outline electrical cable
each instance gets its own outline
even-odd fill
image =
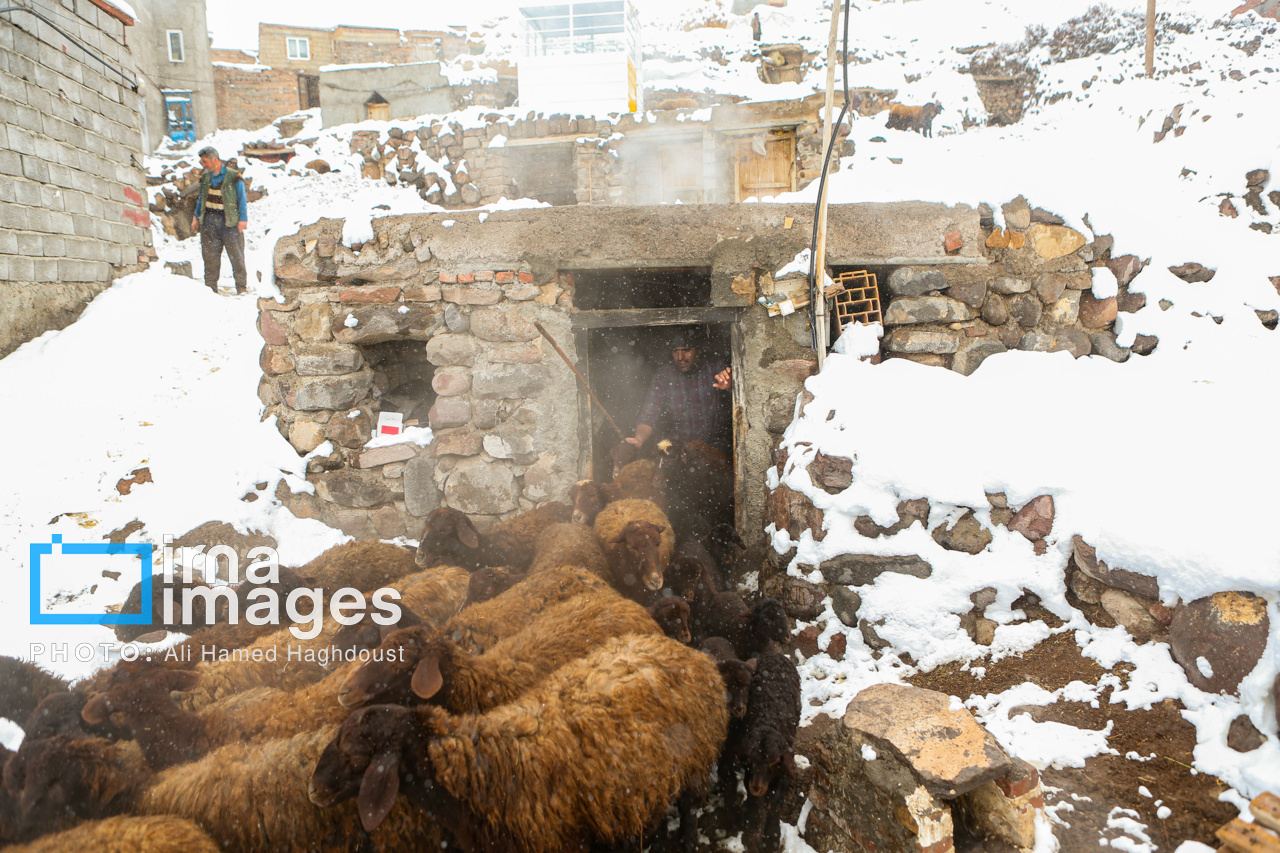
[[[0,14],[16,11],[22,11],[32,15],[42,21],[78,47],[85,53],[121,77],[134,93],[138,91],[138,82],[122,70],[113,65],[94,50],[84,44],[64,30],[51,20],[33,9],[23,6],[0,7]]]
[[[851,104],[848,75],[848,31],[851,0],[844,0],[843,45],[842,58],[843,84],[842,84],[844,100],[838,117],[830,129],[830,138],[824,158],[818,186],[810,251],[809,275],[809,308],[812,346],[814,350],[818,350],[817,309],[817,298],[825,299],[825,287],[818,284],[815,275],[817,260],[817,245],[821,207],[831,158],[839,128],[849,110]],[[838,7],[838,0],[833,3],[833,15]],[[825,280],[825,271],[818,272]]]

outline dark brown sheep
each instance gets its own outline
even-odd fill
[[[382,660],[363,664],[343,683],[337,696],[345,707],[399,700],[411,694],[417,699],[431,701],[456,713],[484,711],[518,698],[562,666],[579,659],[611,638],[633,633],[658,634],[660,629],[646,609],[608,589],[582,594],[548,607],[522,630],[494,644],[481,655],[468,655],[447,638],[423,629],[407,629],[390,634],[382,647]]]
[[[659,597],[647,610],[665,635],[682,643],[689,644],[692,640],[690,629],[690,608],[688,602],[676,596],[665,595]]]
[[[934,102],[919,106],[910,106],[899,103],[890,104],[888,119],[886,125],[887,129],[913,130],[928,138],[932,136],[931,124],[935,116],[942,111],[941,103]]]
[[[67,692],[70,688],[68,682],[61,678],[45,671],[34,663],[0,655],[0,683],[5,687],[0,693],[0,716],[19,723],[27,719],[44,698],[53,694]]]
[[[483,567],[471,573],[468,584],[467,595],[463,607],[487,601],[506,591],[516,584],[529,578],[529,572],[520,572],[512,570],[508,567]]]
[[[217,619],[207,620],[201,610],[193,608],[193,619],[189,622],[181,622],[181,610],[175,608],[175,619],[164,620],[163,592],[166,586],[172,588],[174,604],[180,607],[183,590],[209,587],[205,583],[197,581],[185,584],[176,573],[172,583],[166,585],[164,573],[157,573],[152,576],[151,621],[145,625],[116,625],[113,629],[119,642],[130,642],[143,635],[162,628],[167,630],[189,634],[208,625],[216,623]],[[138,614],[142,613],[141,590],[141,581],[133,586],[121,607],[122,614]]]
[[[785,643],[791,635],[785,610],[777,599],[765,598],[748,608],[740,596],[731,592],[720,592],[706,601],[695,604],[692,625],[695,637],[700,641],[712,636],[723,636],[731,642],[739,658],[744,660],[768,648],[770,643]]]
[[[659,497],[656,462],[650,459],[633,461],[622,468],[613,482],[603,483],[592,480],[580,480],[572,486],[569,493],[572,510],[570,521],[590,526],[604,506],[619,500],[632,499],[657,501]]]
[[[5,787],[19,798],[20,837],[24,839],[69,828],[83,821],[113,816],[129,811],[140,789],[150,778],[151,772],[137,744],[131,741],[113,742],[100,738],[60,735],[35,741],[26,741],[5,766]]]
[[[734,472],[732,461],[721,452],[701,441],[685,442],[678,439],[665,439],[658,444],[656,481],[659,505],[663,506],[673,522],[677,539],[683,541],[693,535],[704,522],[710,527],[732,521]]]
[[[350,625],[339,626],[333,634],[333,646],[345,650],[375,649],[388,634],[401,628],[424,625],[438,629],[464,606],[473,576],[464,569],[450,566],[437,566],[413,574],[392,583],[390,587],[400,592],[400,618],[388,624],[380,624],[372,618],[378,611],[370,605],[353,615],[360,615],[360,621]]]
[[[366,828],[378,827],[402,791],[412,803],[446,820],[462,843],[481,850],[502,839],[504,848],[536,853],[584,850],[589,842],[617,843],[640,838],[658,823],[676,794],[704,786],[728,726],[721,680],[710,658],[662,636],[629,635],[606,643],[589,656],[561,668],[522,698],[481,715],[453,715],[437,707],[374,706],[357,711],[343,724],[311,786],[313,800],[330,806],[357,788],[360,814]]]
[[[452,508],[440,508],[428,514],[416,556],[417,565],[423,567],[446,563],[472,569],[488,566],[508,565],[520,569],[528,568],[533,556],[536,537],[547,525],[570,520],[571,507],[566,503],[551,502],[498,523],[485,534],[480,534],[466,515]]]
[[[740,719],[746,714],[752,680],[757,668],[757,659],[743,660],[739,659],[731,643],[723,637],[710,637],[702,642],[701,649],[715,660],[726,687],[726,699],[731,718]]]

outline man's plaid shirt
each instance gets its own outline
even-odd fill
[[[673,436],[684,441],[700,440],[724,450],[729,442],[730,392],[713,388],[714,377],[728,366],[724,361],[704,359],[687,374],[681,373],[673,363],[668,363],[657,371],[652,380],[648,394],[637,418],[637,423],[653,426],[657,438]]]

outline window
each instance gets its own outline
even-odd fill
[[[287,45],[287,56],[289,60],[308,61],[311,59],[309,46],[309,38],[301,37],[289,37],[286,39]]]
[[[167,30],[169,59],[172,63],[180,63],[185,62],[184,38],[182,30]]]

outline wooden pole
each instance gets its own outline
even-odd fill
[[[546,330],[539,322],[534,322],[535,328],[552,346],[556,352],[570,368],[580,381],[594,404],[599,407],[615,430],[622,439],[628,437],[621,429],[613,418],[595,396],[585,378]]]
[[[1156,0],[1147,0],[1146,27],[1145,70],[1147,77],[1152,78],[1154,70],[1154,52],[1156,9]]]
[[[814,261],[816,282],[814,312],[815,338],[817,345],[817,370],[822,369],[829,340],[829,325],[826,307],[825,286],[825,255],[828,185],[831,175],[830,170],[823,184],[819,201],[816,248]],[[824,103],[826,143],[824,150],[824,159],[830,156],[836,137],[836,129],[833,125],[834,93],[836,61],[836,50],[840,13],[840,0],[832,0],[832,15],[827,56],[826,90]]]

